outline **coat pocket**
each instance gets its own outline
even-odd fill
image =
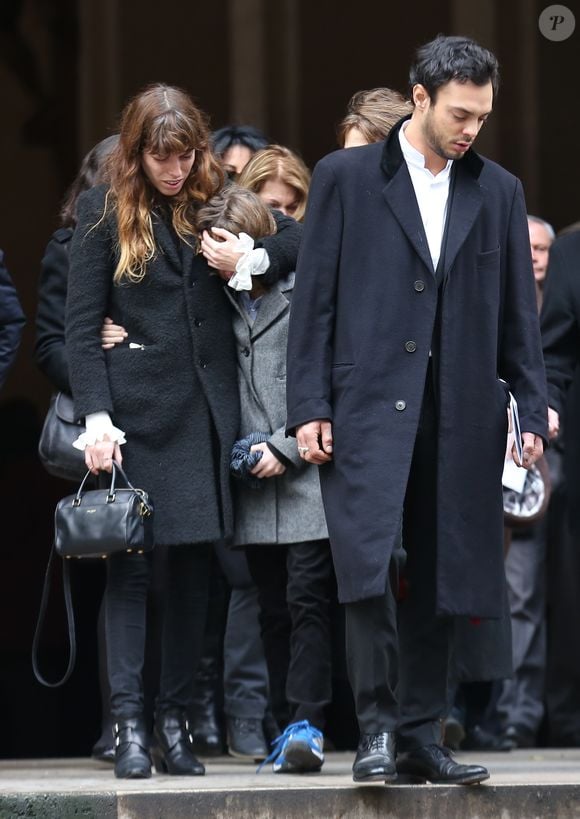
[[[486,251],[480,252],[476,254],[476,262],[478,269],[489,266],[495,266],[499,265],[500,257],[500,247],[499,247]]]

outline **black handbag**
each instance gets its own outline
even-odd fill
[[[85,484],[91,472],[86,473],[76,493],[62,499],[57,505],[55,513],[55,536],[46,571],[39,613],[32,648],[32,665],[35,676],[39,682],[48,687],[54,688],[63,685],[69,678],[76,662],[76,645],[74,616],[70,585],[69,560],[73,558],[106,558],[118,552],[141,554],[153,550],[153,504],[145,490],[134,488],[118,462],[113,462],[110,487],[84,491]],[[48,602],[53,562],[55,552],[63,558],[63,586],[69,638],[69,658],[66,671],[61,679],[55,682],[48,682],[40,672],[38,662],[38,649]],[[118,472],[127,485],[122,487],[117,485]]]
[[[81,480],[86,471],[84,452],[73,447],[73,443],[86,429],[80,421],[75,421],[73,398],[65,393],[59,392],[53,394],[40,436],[38,446],[38,452],[40,460],[47,471],[54,476],[75,482]]]

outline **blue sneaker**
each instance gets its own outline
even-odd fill
[[[274,749],[259,767],[258,772],[266,764],[272,762],[273,773],[298,773],[319,771],[324,761],[323,746],[323,734],[306,720],[290,724],[280,736],[272,744]]]

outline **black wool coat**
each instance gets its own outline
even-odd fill
[[[20,305],[16,289],[5,265],[3,254],[0,250],[0,389],[4,383],[16,355],[25,321],[25,317]]]
[[[548,404],[560,413],[563,443],[563,469],[565,492],[567,503],[567,518],[575,535],[580,537],[580,435],[578,431],[578,421],[580,411],[580,232],[574,232],[557,239],[551,247],[541,315],[541,328],[548,387]]]
[[[65,310],[68,278],[70,245],[73,233],[72,228],[60,228],[53,233],[48,243],[42,260],[39,284],[36,323],[35,359],[39,368],[56,388],[70,394],[70,385],[65,345]]]
[[[422,401],[438,303],[438,288],[415,194],[398,140],[399,123],[385,142],[333,153],[318,163],[313,176],[290,318],[287,379],[288,431],[312,419],[332,419],[334,438],[334,460],[320,469],[321,485],[341,599],[344,603],[381,595],[386,588],[389,560],[400,529],[401,515]],[[470,151],[455,167],[455,187],[449,219],[441,310],[440,352],[437,357],[439,421],[438,440],[437,609],[440,614],[497,617],[503,613],[503,518],[501,482],[507,427],[505,378],[518,399],[523,430],[546,436],[546,394],[524,199],[520,182],[504,169]]]
[[[109,208],[103,220],[106,187],[101,186],[82,194],[78,204],[78,222],[72,241],[66,319],[66,348],[76,414],[79,418],[100,410],[109,411],[114,424],[126,432],[127,442],[123,447],[124,466],[131,481],[151,494],[155,507],[155,532],[157,544],[185,544],[209,541],[232,534],[232,508],[229,479],[229,457],[239,424],[236,359],[229,306],[219,277],[212,275],[204,259],[176,237],[160,216],[152,216],[157,253],[147,266],[146,277],[138,284],[113,285],[113,274],[117,259],[117,234],[115,213]],[[127,341],[107,352],[101,349],[100,330],[106,314],[128,331]]]

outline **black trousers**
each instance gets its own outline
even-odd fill
[[[361,734],[397,730],[399,750],[405,750],[431,743],[440,743],[442,721],[449,709],[448,681],[451,647],[451,620],[436,616],[436,521],[437,413],[431,372],[429,368],[403,510],[402,535],[407,558],[404,572],[405,596],[396,604],[390,583],[383,596],[346,605],[346,635],[349,672]]]
[[[246,547],[249,570],[257,587],[260,606],[260,623],[270,682],[270,698],[274,715],[282,728],[289,722],[308,720],[321,731],[324,727],[324,708],[332,700],[330,606],[335,585],[334,572],[328,539],[286,545],[261,545]]]
[[[161,711],[173,708],[186,709],[191,703],[194,676],[202,649],[207,607],[211,548],[210,544],[159,547],[167,550],[161,587],[162,620],[161,633],[161,667],[156,709]],[[108,671],[111,696],[111,710],[114,720],[142,715],[144,710],[143,675],[146,635],[146,616],[147,594],[152,577],[153,553],[142,555],[120,553],[108,559],[107,585],[105,593],[105,621]]]

